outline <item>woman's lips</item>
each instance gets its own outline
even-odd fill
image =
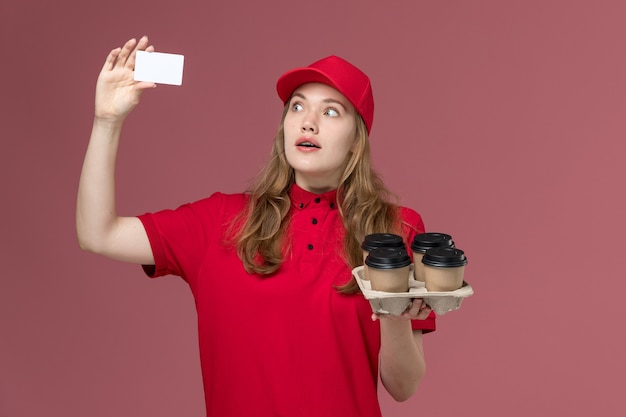
[[[303,149],[309,150],[309,149],[313,150],[314,149],[321,149],[321,146],[314,139],[310,138],[303,137],[303,138],[298,139],[295,145],[300,148]]]

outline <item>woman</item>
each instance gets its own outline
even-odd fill
[[[136,50],[154,51],[144,36],[110,52],[97,81],[94,124],[80,180],[77,211],[77,233],[82,248],[111,258],[143,265],[149,276],[178,275],[188,282],[195,298],[198,316],[200,352],[208,416],[381,416],[376,391],[379,372],[384,386],[397,401],[406,400],[414,393],[425,371],[421,333],[434,330],[434,315],[418,298],[401,317],[374,316],[351,276],[351,268],[363,263],[360,243],[369,232],[396,232],[408,241],[424,227],[417,212],[388,203],[386,189],[370,167],[368,136],[373,120],[373,98],[368,76],[339,57],[327,57],[307,67],[285,72],[276,86],[285,107],[281,124],[273,144],[270,160],[249,193],[229,195],[216,193],[206,199],[171,210],[134,217],[117,216],[115,204],[114,165],[123,121],[138,103],[142,92],[155,84],[132,81]]]

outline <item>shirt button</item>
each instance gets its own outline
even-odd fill
[[[318,223],[318,220],[314,218],[312,220],[312,224],[315,225]]]
[[[315,198],[314,202],[319,204],[321,200],[320,198]]]
[[[334,203],[330,203],[330,208],[333,209],[335,208],[335,204]]]
[[[308,244],[308,250],[313,250],[313,248],[314,248],[312,244]]]

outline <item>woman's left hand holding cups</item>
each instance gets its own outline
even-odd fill
[[[423,320],[427,318],[430,314],[432,310],[421,298],[415,298],[403,313],[399,316],[387,314],[380,315],[375,313],[372,315],[372,319],[375,320],[383,318],[393,320]]]

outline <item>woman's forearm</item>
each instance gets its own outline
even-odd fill
[[[398,401],[405,401],[414,394],[425,373],[425,363],[422,344],[422,331],[412,331],[410,320],[380,319],[381,335],[380,364],[380,373],[383,384],[392,397]]]
[[[84,249],[97,252],[114,226],[117,216],[115,200],[115,169],[116,157],[122,125],[122,121],[103,120],[95,117],[92,132],[82,169],[79,183],[77,203],[76,220],[78,239],[80,246]]]

